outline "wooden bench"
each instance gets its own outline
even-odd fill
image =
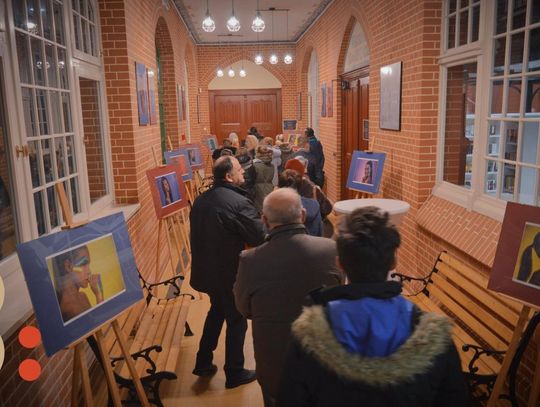
[[[469,267],[447,253],[441,252],[432,270],[427,276],[418,278],[393,272],[392,277],[398,277],[403,284],[403,294],[422,310],[447,315],[455,322],[453,329],[453,340],[460,354],[463,370],[466,376],[472,397],[480,401],[488,400],[502,363],[503,356],[509,345],[523,305],[487,290],[488,277]],[[531,335],[523,335],[520,347],[526,347]],[[512,388],[510,394],[504,397],[515,400],[515,395]],[[539,322],[533,318],[528,324]],[[515,358],[521,358],[522,354],[516,353]],[[520,360],[511,362],[518,365]]]
[[[179,275],[156,284],[150,284],[139,274],[141,284],[146,297],[117,318],[124,333],[128,339],[129,350],[135,362],[135,366],[150,402],[158,406],[163,406],[159,393],[159,386],[164,379],[172,380],[178,378],[175,372],[180,350],[180,346],[183,336],[189,336],[193,335],[187,323],[187,316],[190,304],[193,298],[192,294],[182,294],[179,290],[184,277]],[[138,398],[126,364],[124,358],[116,356],[122,354],[112,328],[105,332],[105,348],[110,356],[116,381],[121,389],[125,389],[123,397],[127,395],[127,399],[122,402],[126,404],[138,404]],[[99,351],[94,338],[90,337],[88,342],[100,362]],[[169,288],[168,294],[164,299],[157,296],[157,289]]]

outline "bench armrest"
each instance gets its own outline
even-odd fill
[[[157,369],[155,363],[150,356],[151,351],[162,352],[162,347],[158,345],[153,345],[132,354],[131,355],[135,361],[141,357],[145,359],[150,366],[150,369],[146,369],[146,372],[150,375],[155,374]],[[124,357],[116,357],[111,359],[111,364],[114,369],[116,364],[124,359]]]
[[[474,354],[470,361],[468,365],[470,374],[474,374],[478,371],[478,367],[475,366],[476,362],[480,357],[484,355],[489,356],[500,355],[504,355],[507,351],[500,351],[492,349],[482,347],[477,345],[470,344],[466,344],[461,347],[464,352],[471,350],[475,353]]]
[[[152,291],[153,291],[154,287],[158,287],[162,285],[165,286],[169,285],[174,286],[175,290],[173,294],[176,297],[180,295],[180,287],[181,283],[184,279],[184,276],[180,275],[170,278],[170,279],[159,282],[158,283],[148,284],[148,290],[150,295],[155,296]]]
[[[422,283],[421,289],[415,293],[406,295],[409,297],[416,296],[421,293],[423,293],[427,296],[429,296],[429,292],[427,287],[431,281],[432,283],[431,277],[431,273],[425,277],[414,277],[395,272],[391,274],[391,278],[398,278],[401,283],[414,281],[418,281]]]

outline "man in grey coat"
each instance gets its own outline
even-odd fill
[[[305,214],[299,194],[291,188],[281,188],[268,195],[263,203],[263,221],[270,232],[265,243],[258,247],[241,253],[238,272],[234,290],[236,307],[245,317],[253,320],[252,327],[255,353],[257,378],[262,389],[265,406],[271,406],[277,393],[281,372],[290,338],[290,324],[300,315],[307,293],[324,285],[336,285],[341,283],[343,278],[335,263],[337,254],[335,244],[332,240],[308,235],[303,224]]]

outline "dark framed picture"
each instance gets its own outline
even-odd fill
[[[369,141],[369,120],[363,119],[363,140]]]
[[[177,84],[177,91],[178,115],[179,119],[177,120],[181,121],[185,120],[184,103],[182,97],[183,99],[183,94],[181,85]]]
[[[301,121],[302,119],[302,92],[299,92],[297,95],[297,104],[296,108],[297,112],[296,116],[298,121]]]
[[[327,117],[333,117],[333,82],[330,82],[328,86],[327,87]]]
[[[378,193],[384,167],[386,153],[376,153],[360,151],[354,151],[353,153],[346,186],[350,189],[373,194]]]
[[[489,289],[500,292],[526,304],[531,304],[536,307],[540,307],[540,270],[537,265],[540,249],[540,208],[516,203],[508,202],[502,226],[496,253],[488,285]]]
[[[190,143],[192,144],[187,144],[180,146],[179,150],[183,152],[187,160],[187,162],[191,167],[192,170],[198,170],[204,168],[204,164],[202,158],[201,152],[200,145],[196,143]]]
[[[171,151],[166,151],[164,155],[165,157],[166,164],[172,164],[180,166],[180,173],[184,182],[188,181],[193,179],[193,171],[188,163],[187,158],[185,154],[185,151],[181,150],[173,150]]]
[[[201,119],[200,104],[200,96],[198,93],[196,99],[197,118],[197,123],[201,123]]]
[[[42,337],[46,354],[50,356],[87,335],[143,298],[132,248],[123,214],[119,213],[96,220],[78,228],[61,231],[28,242],[17,244],[17,251]]]
[[[181,93],[181,99],[182,109],[183,115],[182,120],[187,120],[187,113],[186,96],[186,92],[185,85],[183,85],[180,87]]]
[[[326,83],[323,83],[321,89],[321,117],[326,117],[327,115],[327,90]]]
[[[149,121],[151,125],[156,124],[157,122],[157,115],[156,82],[155,73],[152,69],[147,69],[148,92],[149,102]]]
[[[136,78],[136,87],[137,95],[138,111],[139,125],[148,125],[149,121],[149,105],[148,88],[148,84],[145,65],[140,63],[135,62]]]
[[[211,152],[213,152],[217,147],[218,146],[217,141],[217,137],[214,135],[204,135],[206,136],[202,136],[202,141]]]
[[[381,129],[400,130],[401,109],[401,82],[402,62],[400,61],[380,68],[380,105],[379,126]]]
[[[146,172],[152,195],[155,209],[158,220],[178,211],[188,205],[187,197],[184,182],[182,178],[180,165],[175,165],[171,164],[151,169]]]
[[[293,131],[297,130],[297,120],[293,119],[286,119],[284,120],[283,121],[283,131]]]

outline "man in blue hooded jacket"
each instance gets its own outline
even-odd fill
[[[401,295],[401,283],[386,280],[388,272],[395,267],[395,254],[400,242],[399,232],[388,221],[388,214],[374,207],[366,207],[353,212],[340,223],[337,240],[338,262],[349,278],[350,284],[319,290],[310,294],[316,305],[306,308],[292,326],[293,345],[290,349],[284,369],[277,401],[277,406],[399,406],[468,406],[468,394],[458,354],[451,337],[451,324],[446,317],[429,313],[423,313]]]

